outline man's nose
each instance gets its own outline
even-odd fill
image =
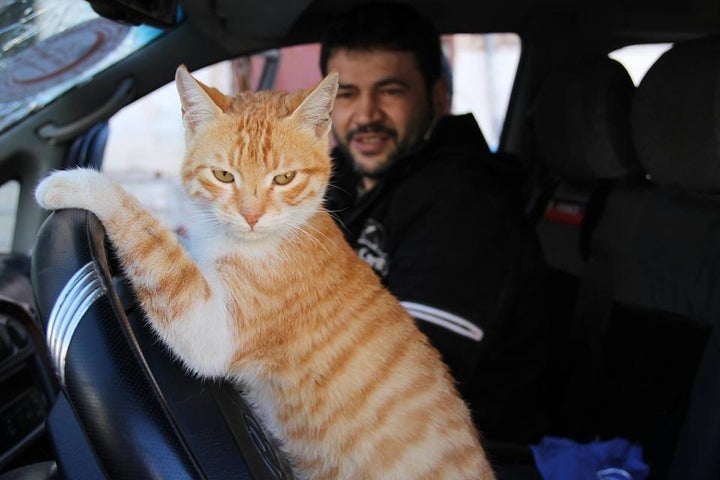
[[[382,111],[375,95],[369,94],[361,95],[357,103],[355,111],[355,123],[362,125],[376,122],[382,118]]]

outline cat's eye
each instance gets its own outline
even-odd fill
[[[281,186],[289,184],[295,177],[296,176],[296,172],[292,171],[277,175],[273,178],[273,182],[276,184]]]
[[[234,175],[231,173],[227,171],[218,169],[213,169],[212,171],[215,178],[221,182],[226,183],[230,183],[234,181]]]

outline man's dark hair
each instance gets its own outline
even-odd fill
[[[331,24],[321,45],[320,66],[323,75],[327,75],[327,65],[329,58],[336,49],[362,50],[386,50],[412,53],[429,90],[435,81],[441,77],[442,71],[441,61],[442,55],[439,32],[429,20],[420,14],[411,5],[395,2],[378,2],[360,3],[338,16]]]

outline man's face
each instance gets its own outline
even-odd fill
[[[383,174],[394,159],[418,143],[425,134],[431,123],[433,114],[426,86],[412,53],[381,50],[354,50],[336,49],[329,58],[326,71],[337,71],[339,75],[339,89],[331,116],[333,132],[337,142],[353,159],[356,171],[364,177],[377,178]]]

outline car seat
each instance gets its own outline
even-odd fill
[[[568,424],[572,434],[582,439],[622,436],[642,445],[651,470],[651,478],[692,479],[720,479],[720,381],[720,347],[717,325],[720,318],[720,296],[716,294],[720,275],[720,99],[720,37],[681,42],[661,56],[644,77],[633,100],[631,124],[637,154],[648,181],[613,187],[593,235],[577,307],[577,378],[585,378],[584,386],[568,395]]]
[[[630,126],[630,113],[635,87],[628,73],[622,65],[607,56],[569,66],[547,75],[534,102],[531,119],[534,126],[537,149],[538,174],[534,199],[529,213],[536,226],[549,268],[549,280],[552,310],[549,319],[551,326],[550,364],[547,389],[551,424],[547,433],[553,435],[569,435],[567,404],[566,390],[574,388],[574,380],[568,381],[570,365],[569,357],[574,354],[576,301],[589,250],[591,234],[602,212],[607,194],[612,185],[642,181],[642,170],[634,151]]]
[[[538,233],[544,245],[548,263],[555,268],[572,275],[580,276],[587,253],[587,233],[592,229],[596,215],[593,209],[600,210],[608,187],[619,182],[641,178],[641,169],[633,149],[630,126],[630,110],[635,88],[629,74],[621,64],[611,58],[604,56],[564,68],[551,74],[545,79],[535,100],[532,114],[540,172],[529,215],[537,224]]]

